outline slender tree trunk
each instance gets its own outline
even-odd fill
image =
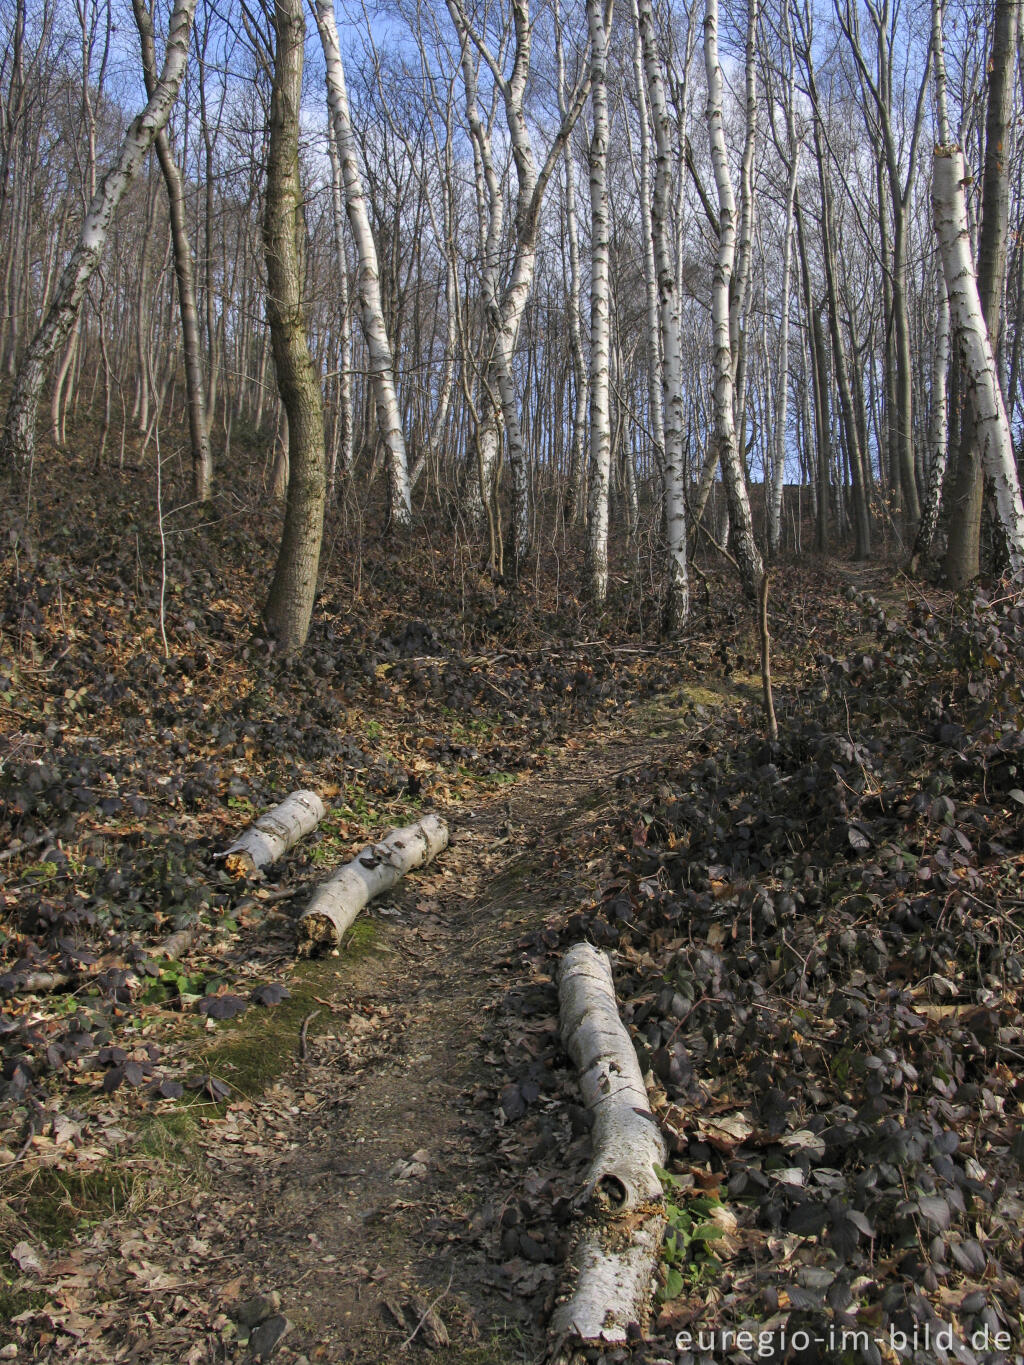
[[[609,355],[610,351],[610,298],[609,275],[610,231],[606,173],[609,130],[607,102],[607,64],[608,28],[611,18],[611,0],[605,17],[602,0],[587,0],[587,14],[591,51],[591,94],[593,114],[593,131],[590,148],[591,248],[591,328],[590,397],[591,460],[588,496],[587,575],[590,597],[597,606],[603,603],[607,595],[608,567],[609,484],[611,452]]]
[[[854,519],[855,557],[862,560],[871,557],[870,521],[861,448],[858,434],[846,352],[839,316],[839,299],[836,278],[836,265],[833,250],[834,237],[831,188],[827,173],[819,120],[815,116],[814,137],[822,204],[822,232],[830,330],[837,387],[839,395],[843,434],[850,465]]]
[[[1016,49],[1020,23],[1021,0],[996,0],[989,71],[982,192],[982,221],[978,245],[977,292],[996,366],[996,380],[998,385],[998,352],[1007,246],[1009,182],[1007,146],[1012,108]],[[952,499],[949,539],[944,567],[945,578],[955,588],[975,578],[980,570],[980,528],[984,500],[982,436],[971,429],[973,408],[968,408],[962,421]],[[953,333],[957,336],[957,309],[953,304]],[[936,20],[941,43],[941,10]],[[939,138],[948,143],[948,131]]]
[[[585,472],[586,419],[589,401],[587,368],[585,363],[581,324],[581,282],[579,241],[576,210],[576,175],[571,142],[567,141],[563,152],[565,207],[565,223],[569,260],[569,274],[567,304],[570,354],[573,374],[574,396],[568,482],[564,510],[565,520],[574,525],[579,522],[582,512],[582,494]],[[565,68],[560,18],[555,31],[558,77],[558,107],[562,120],[567,114]]]
[[[175,161],[165,129],[161,129],[154,140],[167,191],[182,331],[193,467],[193,494],[197,502],[207,502],[211,493],[213,468],[206,409],[192,253],[187,230],[185,199],[181,174]],[[132,0],[134,14],[140,38],[147,94],[152,98],[156,89],[156,58],[151,15],[142,0]]]
[[[655,132],[656,161],[651,221],[653,254],[656,265],[661,337],[664,459],[663,480],[665,524],[668,556],[665,607],[665,629],[670,636],[681,629],[689,615],[689,590],[684,460],[683,380],[680,326],[680,297],[671,252],[672,129],[660,56],[657,46],[651,0],[638,0],[637,19],[644,55],[648,93]]]
[[[339,467],[343,476],[348,476],[352,467],[354,430],[351,374],[352,352],[352,337],[347,264],[344,236],[344,197],[341,164],[336,142],[333,121],[328,122],[328,148],[332,171],[332,202],[339,287],[339,330],[337,391],[338,395],[338,431],[331,458],[332,474]]]
[[[663,366],[657,271],[653,238],[651,203],[651,158],[649,114],[644,65],[644,52],[637,1],[633,0],[633,14],[636,33],[634,60],[640,140],[640,201],[647,322],[648,394],[652,440],[656,465],[663,470],[665,456]]]
[[[776,398],[773,478],[768,523],[768,545],[770,557],[776,559],[781,544],[783,500],[785,479],[786,433],[788,415],[789,325],[794,223],[799,159],[799,144],[796,133],[794,105],[795,67],[789,17],[788,2],[785,7],[784,25],[788,57],[788,75],[786,93],[786,115],[789,164],[784,232],[778,379]]]
[[[0,467],[28,468],[34,455],[36,417],[47,370],[53,356],[68,337],[77,320],[88,284],[101,258],[117,208],[158,132],[164,127],[176,97],[186,63],[189,33],[196,0],[176,0],[170,20],[163,68],[157,87],[143,111],[130,123],[114,166],[106,173],[89,206],[77,244],[65,268],[45,318],[22,359],[16,375],[0,444]]]
[[[368,352],[380,435],[387,453],[391,521],[395,527],[406,527],[411,520],[411,493],[408,464],[395,383],[393,358],[383,314],[378,258],[368,216],[352,126],[332,0],[316,0],[316,15],[326,66],[330,111],[343,173],[347,209],[358,256],[357,292]]]
[[[963,187],[965,175],[963,152],[948,142],[949,131],[946,113],[941,0],[933,0],[933,49],[935,56],[936,103],[939,113],[941,143],[935,147],[933,170],[933,211],[949,298],[952,333],[969,394],[975,437],[980,451],[982,468],[989,481],[1010,567],[1014,573],[1024,571],[1024,510],[1008,420],[998,376],[997,364],[975,274]]]
[[[715,383],[714,387],[715,431],[737,557],[745,592],[756,600],[764,565],[754,537],[746,477],[735,424],[734,361],[731,340],[730,290],[736,251],[736,208],[729,168],[723,118],[723,78],[718,56],[718,0],[707,0],[705,14],[705,61],[708,87],[707,116],[712,159],[719,199],[719,246],[714,270],[712,290]]]
[[[928,556],[937,526],[948,453],[948,428],[947,382],[950,348],[950,307],[944,277],[940,276],[938,291],[939,314],[936,331],[931,390],[932,409],[930,427],[930,463],[928,492],[911,559],[910,572],[916,575],[922,562]]]
[[[286,653],[302,648],[307,638],[315,598],[325,505],[325,449],[321,388],[309,351],[302,300],[303,199],[299,173],[299,131],[305,27],[303,0],[276,0],[274,15],[275,50],[263,233],[267,270],[267,309],[278,387],[287,418],[289,438],[289,475],[284,527],[275,570],[264,612],[267,627]]]

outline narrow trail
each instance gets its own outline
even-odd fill
[[[410,875],[384,902],[371,907],[372,940],[312,966],[313,1001],[286,1067],[263,1093],[229,1103],[222,1116],[204,1122],[178,1195],[101,1225],[92,1242],[111,1261],[142,1258],[148,1274],[118,1287],[120,1298],[91,1304],[96,1329],[75,1360],[184,1361],[348,1362],[375,1365],[420,1358],[463,1365],[537,1361],[543,1349],[547,1301],[557,1286],[559,1269],[548,1255],[522,1267],[528,1284],[510,1285],[495,1252],[495,1227],[482,1214],[515,1199],[530,1175],[530,1151],[513,1125],[505,1127],[497,1097],[506,1081],[501,1032],[511,1026],[497,1005],[521,977],[517,941],[551,914],[596,890],[602,858],[580,856],[580,841],[611,820],[622,800],[617,778],[649,764],[681,737],[673,706],[666,702],[596,726],[550,763],[474,806],[449,810],[452,845],[430,868]],[[271,1295],[248,1343],[236,1323],[257,1294]],[[292,935],[290,925],[281,930],[282,958]]]
[[[605,732],[546,772],[531,775],[476,810],[452,812],[453,845],[426,877],[412,876],[391,902],[394,917],[381,937],[381,950],[363,963],[347,1030],[330,1028],[310,1045],[308,1058],[280,1081],[314,1111],[301,1139],[267,1169],[239,1162],[223,1176],[246,1221],[249,1240],[295,1329],[286,1346],[314,1360],[372,1363],[408,1359],[408,1341],[435,1345],[434,1359],[469,1362],[534,1360],[545,1328],[495,1281],[493,1265],[472,1235],[474,1218],[485,1198],[521,1177],[485,1138],[474,1101],[502,1084],[499,1057],[488,1050],[492,1011],[514,979],[515,941],[570,898],[579,870],[557,870],[557,849],[613,808],[617,774],[653,755],[646,737]],[[441,1350],[432,1317],[413,1333],[432,1303],[452,1342]],[[351,1063],[351,1014],[367,1020]]]

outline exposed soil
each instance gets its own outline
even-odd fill
[[[503,1142],[506,1031],[523,1023],[499,1008],[522,967],[517,941],[570,901],[595,894],[602,860],[565,855],[584,830],[589,838],[615,810],[616,781],[670,742],[624,727],[620,718],[571,743],[554,764],[451,816],[452,844],[432,867],[412,875],[363,918],[355,951],[280,971],[279,979],[312,995],[291,1049],[294,1058],[265,1090],[208,1112],[177,1159],[181,1199],[148,1190],[61,1264],[48,1266],[49,1292],[67,1271],[50,1308],[51,1331],[35,1335],[32,1359],[68,1359],[66,1329],[76,1338],[71,1357],[78,1362],[246,1359],[236,1314],[257,1293],[276,1293],[291,1329],[273,1353],[274,1360],[388,1362],[422,1350],[441,1363],[538,1360],[558,1271],[552,1262],[564,1245],[539,1246],[533,1263],[501,1253],[501,1212],[530,1188],[531,1152],[518,1136]],[[236,1085],[230,1038],[244,1038],[248,1020],[219,1027],[210,1068]],[[280,914],[261,950],[266,965],[290,952],[291,922]],[[643,729],[677,730],[675,714],[647,707]]]

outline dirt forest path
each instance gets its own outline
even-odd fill
[[[420,1358],[471,1365],[540,1359],[548,1304],[559,1280],[553,1250],[522,1236],[510,1255],[501,1251],[502,1211],[513,1206],[531,1177],[531,1152],[502,1114],[506,1034],[517,1022],[498,1006],[520,977],[517,939],[597,887],[599,856],[591,876],[579,842],[613,817],[629,772],[649,765],[673,738],[679,724],[671,706],[659,705],[597,724],[549,763],[470,808],[449,810],[452,845],[429,869],[410,875],[383,903],[373,905],[354,949],[298,968],[309,1005],[291,1038],[286,1062],[262,1092],[230,1103],[192,1139],[178,1189],[104,1224],[75,1256],[102,1270],[73,1300],[80,1330],[77,1360],[343,1362],[367,1365]],[[247,1086],[222,1050],[217,1073],[244,1095]],[[285,962],[292,924],[280,924],[281,979],[295,990]]]
[[[477,809],[450,811],[453,844],[428,873],[410,878],[375,916],[382,927],[376,949],[364,956],[353,979],[339,976],[333,1015],[325,1006],[326,1029],[308,1043],[307,1058],[279,1079],[281,1109],[301,1108],[291,1141],[266,1164],[232,1153],[214,1176],[214,1191],[235,1206],[234,1230],[245,1237],[250,1264],[262,1260],[261,1286],[280,1294],[284,1314],[294,1326],[278,1357],[368,1364],[408,1358],[410,1336],[441,1361],[525,1361],[537,1358],[545,1324],[535,1319],[536,1306],[509,1293],[474,1233],[474,1218],[498,1190],[511,1200],[523,1175],[493,1143],[492,1116],[504,1080],[500,1047],[491,1048],[495,1008],[514,980],[516,940],[571,897],[577,869],[559,873],[558,851],[613,806],[618,775],[651,757],[651,741],[640,733],[605,728],[545,771],[532,774]]]

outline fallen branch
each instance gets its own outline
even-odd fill
[[[24,841],[17,841],[0,854],[0,862],[5,862],[19,855],[52,839],[56,833],[55,829],[48,829],[41,834],[31,839]]]
[[[578,1275],[571,1297],[557,1307],[551,1320],[552,1360],[567,1360],[562,1352],[567,1343],[626,1343],[630,1326],[645,1321],[666,1220],[662,1187],[655,1168],[665,1161],[666,1149],[660,1129],[652,1113],[634,1048],[619,1016],[608,955],[583,942],[566,952],[559,972],[560,1028],[565,1047],[578,1069],[583,1101],[594,1116],[592,1160],[580,1200],[589,1215],[581,1227],[571,1261]]]
[[[223,856],[227,870],[236,877],[252,874],[270,866],[307,834],[316,828],[326,812],[320,797],[312,791],[303,790],[291,793],[281,804],[259,817],[228,849]]]
[[[337,948],[343,936],[365,904],[375,896],[390,889],[410,870],[428,863],[448,845],[448,826],[440,816],[428,815],[417,823],[394,831],[379,843],[367,847],[317,889],[298,923],[300,956]]]

